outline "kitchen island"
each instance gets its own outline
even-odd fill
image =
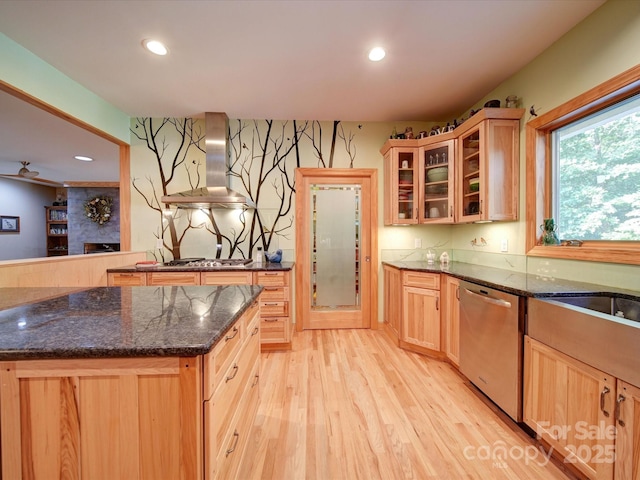
[[[259,348],[259,286],[223,286],[105,287],[74,291],[63,289],[0,289],[0,415],[2,459],[2,478],[107,478],[192,479],[211,478],[235,471],[258,402]],[[28,293],[27,303],[11,307],[17,298]]]

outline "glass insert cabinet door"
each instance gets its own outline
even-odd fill
[[[452,223],[454,219],[453,197],[454,161],[453,141],[449,140],[421,148],[421,155],[423,171],[423,194],[421,195],[422,203],[420,211],[420,223]]]
[[[361,204],[362,190],[360,185],[342,185],[312,184],[310,187],[311,213],[309,250],[311,255],[310,286],[310,306],[312,310],[351,310],[360,308],[360,274]]]

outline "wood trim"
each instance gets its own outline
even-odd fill
[[[119,146],[120,150],[119,169],[120,167],[120,179],[119,184],[113,183],[113,186],[119,186],[120,190],[120,239],[121,251],[128,251],[131,247],[131,230],[130,203],[131,199],[130,186],[130,145],[123,141],[61,110],[6,82],[0,80],[0,90],[28,103],[57,117],[98,136]],[[71,184],[77,182],[65,182],[65,185],[77,186]],[[87,186],[89,182],[84,182],[83,186]]]
[[[71,359],[49,360],[24,360],[16,363],[15,372],[17,378],[81,377],[119,375],[176,375],[179,371],[179,357],[152,357],[148,358],[124,358],[102,359]]]
[[[538,246],[540,231],[539,226],[545,218],[550,217],[552,209],[551,188],[551,131],[596,111],[618,102],[640,92],[640,64],[624,72],[528,122],[526,126],[526,218],[526,236],[525,247],[527,256],[555,258],[573,260],[631,264],[640,265],[640,242],[586,242],[580,247]]]
[[[8,83],[0,80],[0,90],[5,92],[34,106],[60,118],[72,124],[90,132],[100,137],[118,145],[128,145],[119,139],[57,108],[24,91],[19,89]]]
[[[20,390],[19,381],[16,376],[15,371],[15,362],[0,363],[0,406],[0,424],[3,427],[0,429],[1,459],[0,463],[2,471],[0,477],[4,479],[16,479],[23,478],[22,474],[21,455],[21,426],[20,403]]]
[[[120,184],[119,182],[95,182],[73,181],[64,181],[64,187],[74,187],[97,188],[119,188]]]

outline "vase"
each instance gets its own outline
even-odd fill
[[[553,218],[545,219],[544,218],[544,222],[540,227],[543,233],[542,236],[542,245],[548,246],[551,245],[559,245],[560,241],[556,233],[557,226],[555,224]]]

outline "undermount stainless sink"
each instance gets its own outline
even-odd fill
[[[572,305],[630,320],[640,322],[640,301],[634,300],[612,295],[604,296],[581,296],[559,297],[552,297],[548,298],[555,301]]]

